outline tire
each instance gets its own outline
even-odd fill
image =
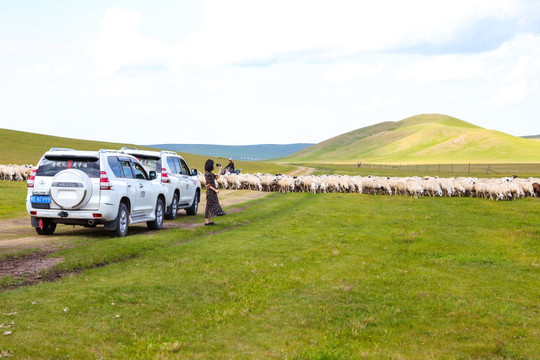
[[[117,227],[115,230],[109,231],[109,236],[112,237],[122,237],[126,236],[128,231],[129,217],[129,211],[125,203],[120,203],[117,219],[114,221],[117,221]]]
[[[158,198],[156,202],[155,213],[156,220],[147,222],[147,225],[148,229],[153,230],[159,230],[163,227],[164,214],[164,212],[165,214],[163,201],[159,198]]]
[[[43,228],[39,227],[35,227],[37,234],[42,235],[52,235],[54,232],[56,228],[57,224],[52,221],[49,219],[42,219],[43,224]]]
[[[196,191],[191,207],[187,208],[186,210],[186,214],[192,216],[196,215],[198,211],[199,195],[198,191],[197,193]]]
[[[172,200],[170,214],[169,212],[166,216],[166,218],[172,220],[176,219],[178,210],[178,196],[179,195],[175,194]]]

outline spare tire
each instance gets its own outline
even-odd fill
[[[80,170],[74,169],[68,169],[60,172],[54,176],[51,186],[51,197],[55,204],[56,204],[63,209],[79,209],[86,205],[92,196],[93,188],[91,180],[87,174]]]

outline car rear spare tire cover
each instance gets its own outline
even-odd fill
[[[93,189],[91,179],[82,171],[75,169],[68,169],[60,172],[54,176],[51,187],[51,196],[53,201],[60,207],[64,209],[78,209],[84,206],[89,200],[91,198]]]

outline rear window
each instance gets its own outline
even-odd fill
[[[132,155],[134,156],[139,160],[145,169],[148,174],[150,171],[154,171],[157,173],[161,173],[161,158],[157,157],[150,157],[146,156]]]
[[[36,172],[36,176],[54,176],[61,171],[68,169],[75,169],[80,170],[87,174],[91,178],[100,178],[100,168],[99,159],[94,158],[72,157],[64,157],[48,156],[43,158]]]

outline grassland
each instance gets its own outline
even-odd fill
[[[425,114],[412,117],[396,122],[386,122],[363,128],[332,138],[298,152],[281,160],[288,162],[348,164],[362,162],[394,164],[403,164],[418,163],[422,164],[449,163],[539,163],[540,143],[536,140],[520,138],[496,131],[485,129],[452,117],[438,114]]]
[[[219,218],[219,226],[169,230],[119,239],[79,236],[79,245],[51,255],[63,259],[57,266],[64,269],[77,269],[83,273],[59,281],[0,293],[0,324],[13,324],[10,335],[1,337],[0,349],[17,358],[65,358],[312,359],[398,358],[403,359],[510,358],[534,359],[540,352],[540,246],[539,199],[530,198],[512,202],[494,202],[468,198],[419,198],[349,194],[274,194],[242,206],[242,211]],[[194,218],[180,217],[177,221],[203,221],[201,214]]]
[[[308,165],[314,169],[313,175],[333,174],[366,176],[370,175],[379,176],[401,177],[420,176],[459,177],[497,178],[508,177],[515,175],[521,178],[533,177],[540,178],[540,163],[530,164],[511,163],[509,164],[392,164],[363,164],[359,168],[357,164],[334,164],[314,163]]]
[[[0,181],[0,219],[18,217],[26,214],[25,199],[27,186],[26,182],[22,182]]]

